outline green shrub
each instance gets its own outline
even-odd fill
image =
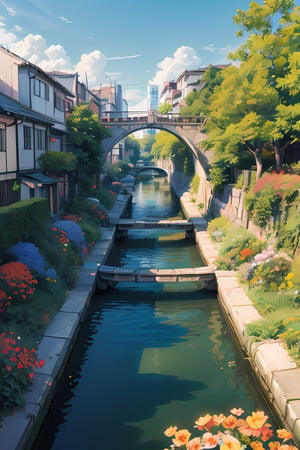
[[[42,169],[46,171],[60,174],[72,171],[77,168],[77,158],[75,154],[71,152],[46,151],[46,152],[41,154],[38,159]]]
[[[275,322],[275,323],[270,320],[261,320],[254,323],[249,324],[247,327],[247,331],[248,335],[253,336],[255,337],[257,341],[260,341],[268,339],[278,339],[278,335],[282,330],[282,326],[280,322]]]
[[[208,223],[208,232],[210,236],[211,239],[215,242],[221,242],[230,228],[233,226],[232,222],[224,216],[221,216],[214,219]]]
[[[214,264],[217,270],[231,270],[232,268],[232,262],[230,258],[220,257],[219,257],[215,259]]]
[[[264,261],[255,267],[253,271],[253,276],[251,280],[251,284],[258,285],[259,284],[263,289],[273,291],[278,291],[280,287],[285,281],[286,277],[291,271],[292,265],[291,261],[287,260],[286,258],[280,257],[276,257],[272,259]]]
[[[44,233],[45,225],[50,220],[50,213],[47,200],[39,198],[34,198],[29,200],[17,202],[8,206],[0,207],[0,227],[1,231],[0,236],[0,249],[4,249],[10,247],[17,242],[22,241],[29,241],[34,242],[35,237]]]
[[[210,181],[214,192],[220,192],[228,181],[229,180],[229,176],[226,172],[226,171],[223,167],[213,166],[210,169]]]
[[[89,249],[91,249],[94,243],[99,240],[101,233],[99,229],[100,228],[95,228],[92,224],[86,223],[79,223],[80,227],[81,228],[84,235]]]

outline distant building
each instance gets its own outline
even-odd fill
[[[147,87],[147,108],[148,112],[151,111],[155,111],[158,109],[159,105],[159,86],[157,85],[153,85],[149,84]],[[144,133],[146,135],[148,134],[153,135],[157,134],[157,130],[155,129],[146,129]]]
[[[148,111],[151,110],[157,110],[159,105],[159,86],[157,85],[148,85],[147,88],[147,107]]]
[[[210,66],[202,68],[191,70],[186,70],[180,74],[176,81],[172,81],[166,82],[160,96],[160,103],[169,103],[172,107],[172,112],[177,113],[179,112],[180,108],[185,106],[185,97],[192,92],[200,91],[205,85],[203,81],[203,76],[207,70]],[[213,67],[219,68],[220,70],[225,68],[229,65],[214,65]]]

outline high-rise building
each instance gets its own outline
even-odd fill
[[[151,110],[157,110],[159,105],[159,86],[157,85],[148,85],[147,88],[147,107],[148,111]]]

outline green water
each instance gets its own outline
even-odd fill
[[[115,289],[96,295],[69,365],[58,396],[53,405],[35,449],[77,450],[164,450],[171,442],[162,433],[170,424],[193,429],[194,420],[207,413],[228,413],[232,407],[240,407],[249,413],[258,408],[270,413],[258,389],[247,362],[239,350],[218,304],[215,293],[206,292],[201,285],[196,283],[120,283]],[[128,238],[116,243],[110,259],[111,264],[119,261],[120,265],[135,267],[186,267],[203,264],[193,242],[174,232],[130,232]],[[169,217],[178,215],[178,206],[165,188],[151,191],[151,183],[138,186],[131,216],[147,217],[165,213]],[[152,200],[159,191],[159,206]]]

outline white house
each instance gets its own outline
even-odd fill
[[[39,156],[47,150],[62,151],[66,148],[67,133],[65,121],[65,102],[67,95],[70,99],[74,95],[66,88],[38,67],[0,46],[0,143],[2,150],[0,150],[0,206],[33,197],[47,197],[53,214],[57,213],[62,209],[65,192],[64,182],[44,175],[41,170],[38,161]],[[9,193],[14,186],[13,193]]]

